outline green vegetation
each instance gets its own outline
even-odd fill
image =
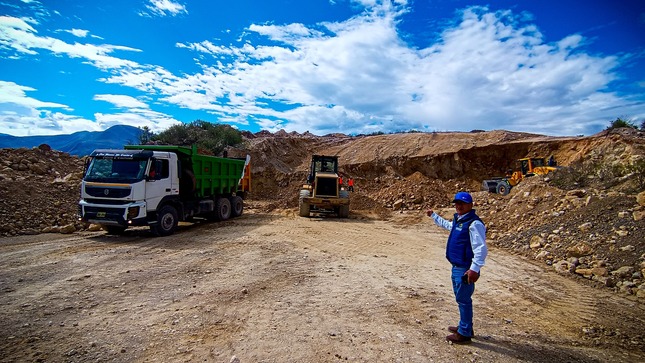
[[[145,126],[141,128],[140,127],[141,133],[139,137],[139,144],[145,144],[149,143],[154,135],[154,134],[150,129],[148,126]]]
[[[606,130],[611,130],[621,128],[629,128],[638,129],[638,128],[632,121],[626,120],[620,117],[619,117],[615,119],[617,120],[612,121],[608,127],[607,126]]]
[[[240,131],[228,125],[222,124],[215,124],[201,120],[197,120],[187,124],[174,125],[158,134],[152,133],[149,128],[145,127],[141,130],[143,131],[139,141],[143,144],[150,143],[170,145],[186,146],[197,145],[199,149],[208,151],[214,155],[221,155],[228,146],[234,146],[242,143],[242,135]]]

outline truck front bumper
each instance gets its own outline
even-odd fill
[[[121,226],[125,227],[130,226],[147,225],[146,202],[137,202],[119,205],[109,204],[101,204],[91,203],[81,200],[79,203],[79,216],[82,221],[95,224],[104,225]]]

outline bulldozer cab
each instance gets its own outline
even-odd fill
[[[534,174],[534,169],[540,167],[546,166],[545,158],[525,158],[518,160],[519,164],[519,169],[523,176],[529,176]]]
[[[333,156],[313,155],[308,178],[307,181],[310,183],[314,181],[317,173],[321,172],[337,174],[338,170],[338,156]]]

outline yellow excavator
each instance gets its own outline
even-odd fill
[[[551,156],[547,162],[544,158],[524,158],[517,160],[518,166],[517,171],[509,170],[506,176],[485,180],[482,183],[483,190],[503,195],[507,195],[513,187],[520,183],[524,178],[536,175],[545,175],[558,168],[555,161],[552,156]]]

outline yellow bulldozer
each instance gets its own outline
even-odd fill
[[[303,217],[309,217],[311,213],[334,213],[340,218],[348,218],[350,201],[349,196],[349,192],[342,187],[339,180],[338,163],[338,156],[313,155],[306,184],[302,186],[299,195],[299,215]]]
[[[517,160],[518,166],[515,171],[509,170],[506,176],[485,180],[482,183],[483,190],[503,195],[507,195],[513,187],[520,183],[524,178],[536,175],[545,175],[557,169],[557,165],[552,156],[547,162],[544,158],[524,158]]]

